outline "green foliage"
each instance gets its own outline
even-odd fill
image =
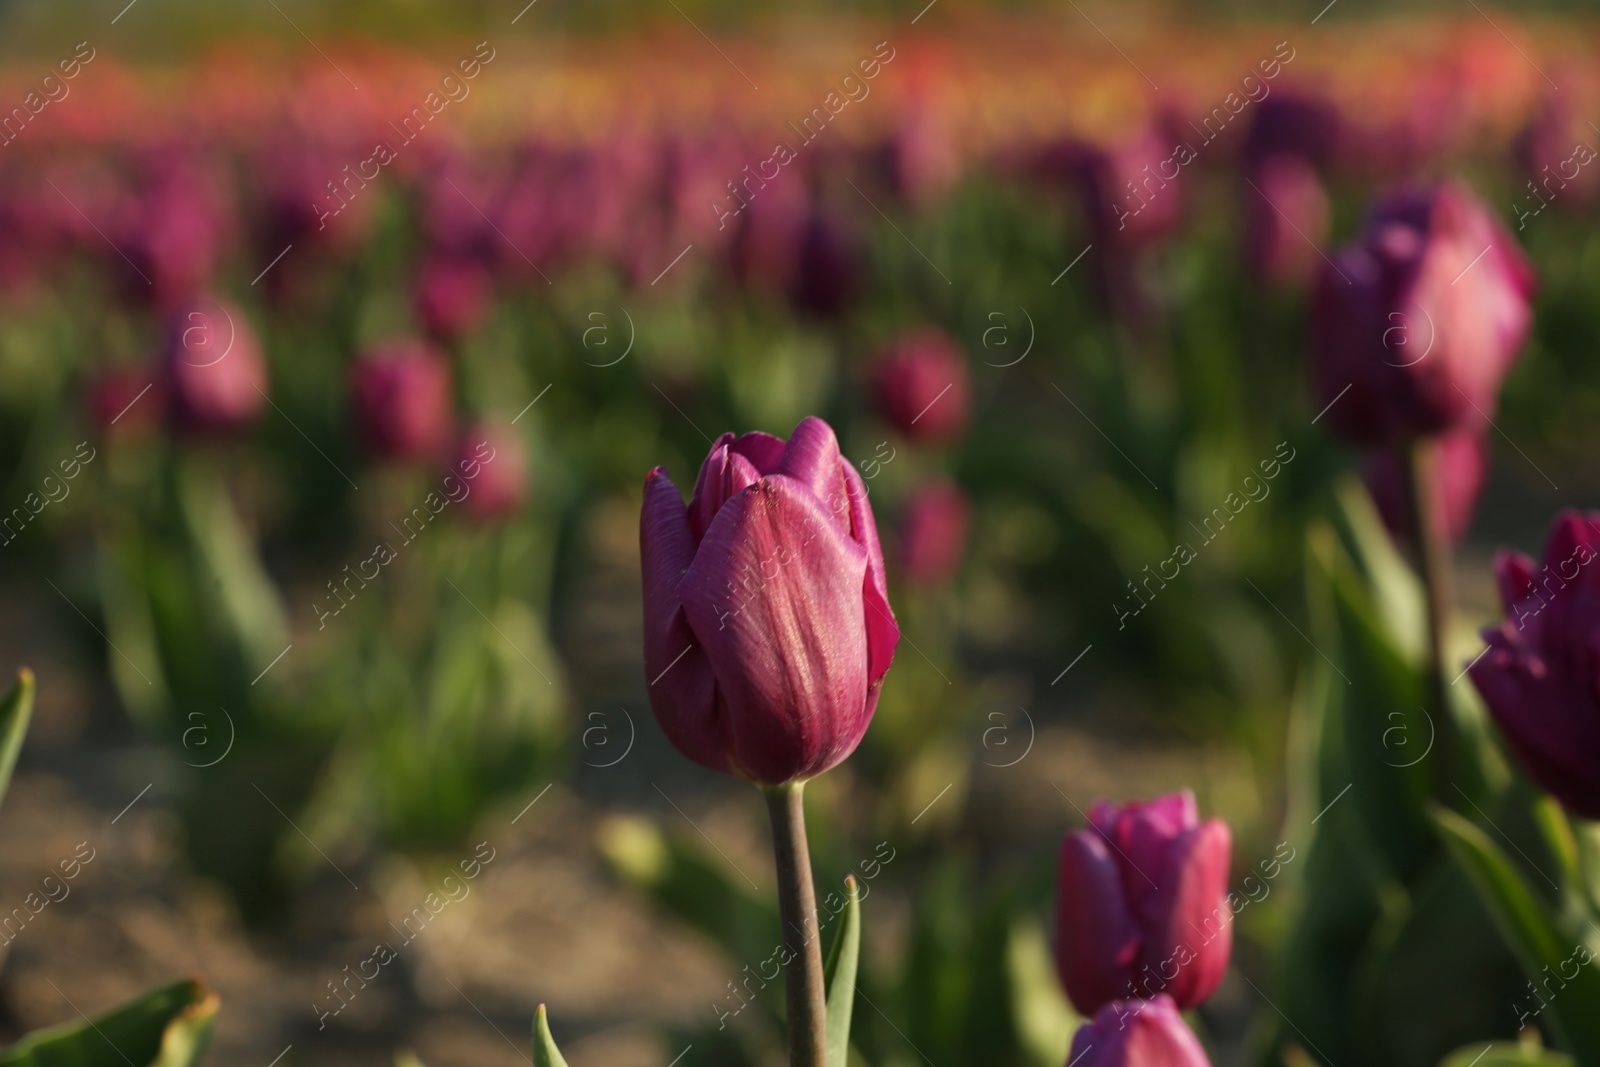
[[[219,1005],[218,997],[194,980],[183,980],[152,991],[92,1019],[85,1018],[31,1034],[0,1054],[0,1067],[143,1067],[196,1067],[204,1056]]]
[[[24,668],[19,671],[17,680],[0,705],[0,801],[4,798],[29,725],[34,699],[35,680],[32,672]]]

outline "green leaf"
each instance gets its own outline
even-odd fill
[[[1512,1044],[1499,1044],[1482,1047],[1475,1044],[1455,1051],[1440,1063],[1440,1067],[1574,1067],[1574,1060],[1563,1054],[1543,1049],[1524,1047]]]
[[[17,681],[10,692],[0,704],[0,800],[3,800],[28,727],[34,699],[35,681],[31,671],[25,668],[19,671]]]
[[[551,1035],[548,1024],[545,1004],[539,1004],[533,1030],[533,1059],[534,1067],[568,1067],[567,1063],[559,1051]]]
[[[828,1067],[847,1067],[850,1032],[859,955],[861,929],[859,887],[855,875],[846,878],[847,901],[842,917],[842,922],[831,947],[825,968],[826,1006],[826,1046]]]
[[[203,1059],[219,1004],[218,997],[195,980],[183,980],[149,992],[94,1019],[82,1019],[31,1034],[0,1055],[0,1067],[128,1067],[193,1067]]]
[[[1590,963],[1578,963],[1576,974],[1569,978],[1562,965],[1570,962],[1579,944],[1560,930],[1548,910],[1497,845],[1477,826],[1455,813],[1436,805],[1431,812],[1450,851],[1470,876],[1507,941],[1535,985],[1559,974],[1560,990],[1550,996],[1545,1012],[1567,1047],[1586,1063],[1600,1063],[1600,969]]]

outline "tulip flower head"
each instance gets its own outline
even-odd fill
[[[202,297],[180,305],[171,316],[163,365],[163,381],[168,419],[179,432],[191,435],[222,435],[238,431],[251,422],[266,403],[267,373],[254,335],[242,311],[227,303]]]
[[[1358,444],[1393,444],[1454,429],[1476,428],[1493,416],[1499,385],[1518,355],[1530,325],[1535,276],[1510,233],[1485,204],[1462,185],[1451,182],[1429,189],[1403,189],[1386,197],[1370,215],[1361,241],[1338,252],[1320,269],[1311,310],[1311,346],[1315,401],[1337,433]]]
[[[1072,1067],[1210,1067],[1210,1062],[1198,1040],[1185,1024],[1173,1000],[1163,994],[1148,1000],[1123,1000],[1108,1003],[1080,1028],[1074,1037],[1067,1062]]]
[[[907,580],[918,585],[936,586],[948,581],[960,566],[966,547],[972,509],[960,487],[949,482],[939,481],[919,489],[904,506],[900,524],[900,562]]]
[[[385,347],[358,362],[351,371],[350,394],[354,417],[367,449],[381,459],[400,460],[433,457],[437,459],[446,446],[452,429],[452,401],[449,366],[429,347],[419,343],[401,343]]]
[[[771,786],[809,779],[840,763],[859,745],[872,716],[900,634],[888,602],[880,542],[863,481],[840,452],[833,430],[819,418],[805,418],[786,442],[764,433],[722,434],[703,463],[687,507],[664,470],[656,467],[646,478],[641,523],[646,669],[652,707],[664,733],[690,760]]]
[[[902,335],[876,364],[872,382],[874,403],[880,415],[906,438],[927,443],[945,442],[963,433],[969,420],[971,402],[968,370],[962,352],[946,334],[930,326]]]
[[[1572,813],[1585,819],[1600,819],[1600,687],[1600,563],[1600,512],[1579,513],[1570,509],[1558,516],[1549,534],[1542,568],[1520,553],[1501,551],[1494,563],[1506,619],[1483,633],[1488,649],[1468,670],[1515,757],[1530,776]]]
[[[461,502],[463,511],[472,518],[481,521],[495,521],[511,515],[523,504],[527,490],[528,474],[527,457],[522,437],[511,427],[490,423],[470,426],[461,433],[450,473],[466,478],[470,483],[470,492]]]
[[[1185,1010],[1204,1002],[1219,985],[1230,959],[1233,913],[1226,897],[1232,834],[1220,819],[1200,823],[1193,794],[1186,791],[1142,803],[1095,802],[1089,814],[1090,827],[1067,835],[1060,850],[1056,955],[1062,982],[1073,1004],[1085,1015],[1114,1000],[1151,997],[1163,992]]]
[[[1432,459],[1427,490],[1431,497],[1431,514],[1437,516],[1444,535],[1452,542],[1459,542],[1471,521],[1483,484],[1488,458],[1488,443],[1479,432],[1446,433],[1432,441]],[[1401,456],[1394,449],[1376,449],[1370,457],[1365,472],[1366,482],[1384,524],[1396,541],[1414,543],[1407,477]]]

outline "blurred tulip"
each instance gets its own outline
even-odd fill
[[[965,494],[953,482],[939,481],[920,488],[904,505],[900,526],[900,550],[901,564],[908,581],[918,585],[937,586],[947,582],[960,567],[966,548],[971,509]]]
[[[138,195],[129,203],[132,209],[120,228],[115,251],[117,258],[125,255],[139,273],[140,281],[129,281],[125,288],[137,298],[148,299],[166,308],[204,289],[215,272],[226,237],[227,208],[219,178],[207,167],[173,150],[152,150],[146,165],[152,175]]]
[[[1568,212],[1592,205],[1600,192],[1600,165],[1596,165],[1592,131],[1564,100],[1552,94],[1546,97],[1514,142],[1513,153],[1522,183],[1513,188],[1513,212],[1525,223],[1525,213],[1537,216],[1547,204],[1561,204]]]
[[[1255,165],[1270,157],[1288,155],[1296,156],[1317,167],[1326,167],[1336,161],[1340,133],[1338,112],[1332,104],[1322,99],[1280,91],[1254,105],[1243,153],[1247,165]]]
[[[162,412],[161,390],[154,388],[157,372],[154,368],[106,368],[96,373],[87,384],[87,398],[90,420],[105,437],[115,434],[125,437],[140,436],[160,423]]]
[[[816,210],[806,222],[798,236],[797,261],[790,289],[791,301],[798,310],[822,318],[838,317],[852,307],[860,296],[864,253],[857,235],[840,220]]]
[[[961,175],[962,161],[946,129],[932,108],[921,104],[912,108],[903,116],[884,147],[889,181],[899,197],[914,207],[924,208],[957,182]]]
[[[403,342],[383,348],[358,362],[350,371],[350,396],[355,420],[366,447],[380,459],[397,460],[438,457],[449,442],[453,415],[450,369],[432,348],[424,344]]]
[[[1057,964],[1065,989],[1079,1013],[1092,1013],[1111,1001],[1166,993],[1184,1010],[1199,1005],[1215,991],[1226,970],[1231,952],[1233,914],[1227,890],[1231,845],[1230,829],[1219,818],[1200,824],[1193,793],[1186,791],[1142,803],[1117,804],[1098,800],[1091,808],[1088,828],[1066,835],[1060,850],[1056,944]]]
[[[645,617],[645,658],[652,706],[664,733],[682,753],[702,765],[771,786],[815,777],[849,757],[867,730],[900,633],[889,606],[877,529],[861,477],[841,455],[832,428],[817,418],[805,418],[787,442],[763,433],[720,436],[702,466],[688,507],[661,467],[647,476],[640,528]]]
[[[945,442],[964,433],[970,417],[970,384],[964,355],[953,340],[936,328],[926,327],[906,334],[896,340],[874,369],[872,382],[874,403],[881,417],[906,437],[923,442]]]
[[[1505,226],[1462,184],[1451,182],[1429,189],[1407,188],[1387,196],[1370,215],[1360,242],[1340,251],[1320,268],[1311,311],[1311,349],[1315,402],[1336,432],[1356,443],[1396,443],[1422,435],[1478,426],[1493,415],[1500,383],[1517,356],[1530,326],[1534,273]]]
[[[1504,550],[1497,554],[1494,565],[1506,620],[1482,632],[1489,649],[1467,669],[1512,751],[1529,776],[1575,815],[1592,821],[1600,817],[1600,690],[1600,567],[1592,565],[1600,551],[1600,512],[1565,511],[1558,515],[1550,532],[1540,570],[1528,556]]]
[[[1210,1067],[1210,1062],[1198,1040],[1186,1025],[1170,997],[1159,995],[1150,1000],[1123,1000],[1108,1003],[1077,1031],[1067,1058],[1068,1067]]]
[[[178,432],[193,435],[224,435],[236,432],[251,422],[266,403],[267,373],[253,331],[243,313],[229,303],[202,297],[179,306],[171,316],[162,372],[168,419]]]
[[[1431,442],[1431,479],[1429,488],[1432,512],[1442,522],[1443,532],[1451,542],[1458,542],[1470,524],[1483,483],[1489,454],[1487,440],[1478,432],[1455,432],[1439,436]],[[1366,469],[1366,483],[1386,527],[1397,541],[1414,544],[1407,475],[1401,453],[1393,449],[1376,449],[1370,455]]]
[[[1277,285],[1301,285],[1309,281],[1315,267],[1322,261],[1318,250],[1326,240],[1330,225],[1329,200],[1315,169],[1302,156],[1285,154],[1266,157],[1246,170],[1247,183],[1244,189],[1246,230],[1245,241],[1247,263],[1255,277]]]
[[[435,256],[426,261],[419,270],[416,286],[416,310],[423,327],[432,336],[444,342],[455,343],[471,333],[482,323],[492,295],[492,281],[486,268],[474,259],[451,256]]]
[[[1184,206],[1182,169],[1193,157],[1192,149],[1181,151],[1155,123],[1138,132],[1111,145],[1082,146],[1077,165],[1079,189],[1096,244],[1124,249],[1147,246],[1173,234],[1182,222]]]
[[[475,424],[461,433],[451,472],[468,480],[469,493],[461,502],[463,510],[472,518],[483,521],[503,519],[518,510],[526,496],[528,476],[526,452],[522,437],[511,427],[494,424]]]

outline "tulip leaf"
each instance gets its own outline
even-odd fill
[[[1547,1015],[1565,1045],[1585,1063],[1600,1063],[1600,967],[1574,959],[1581,946],[1577,939],[1562,932],[1544,904],[1502,850],[1479,827],[1455,813],[1436,805],[1431,812],[1449,850],[1468,874],[1525,971],[1536,985],[1553,979],[1561,984],[1539,1013]],[[1563,966],[1571,962],[1577,966],[1570,977]]]
[[[218,997],[195,980],[184,980],[156,989],[92,1019],[82,1018],[29,1035],[0,1055],[0,1067],[156,1067],[193,1067],[203,1060],[219,1004]]]
[[[852,874],[846,880],[848,899],[825,966],[827,1067],[847,1067],[851,1023],[859,958],[861,928],[859,886]]]
[[[1441,1061],[1439,1067],[1575,1067],[1574,1062],[1571,1058],[1561,1053],[1543,1049],[1503,1043],[1481,1047],[1476,1044],[1459,1049]]]
[[[549,1030],[545,1004],[539,1004],[533,1029],[533,1067],[568,1067],[567,1063],[558,1049]]]
[[[0,800],[4,799],[29,723],[33,704],[35,684],[33,673],[25,668],[19,671],[15,685],[0,704]]]

